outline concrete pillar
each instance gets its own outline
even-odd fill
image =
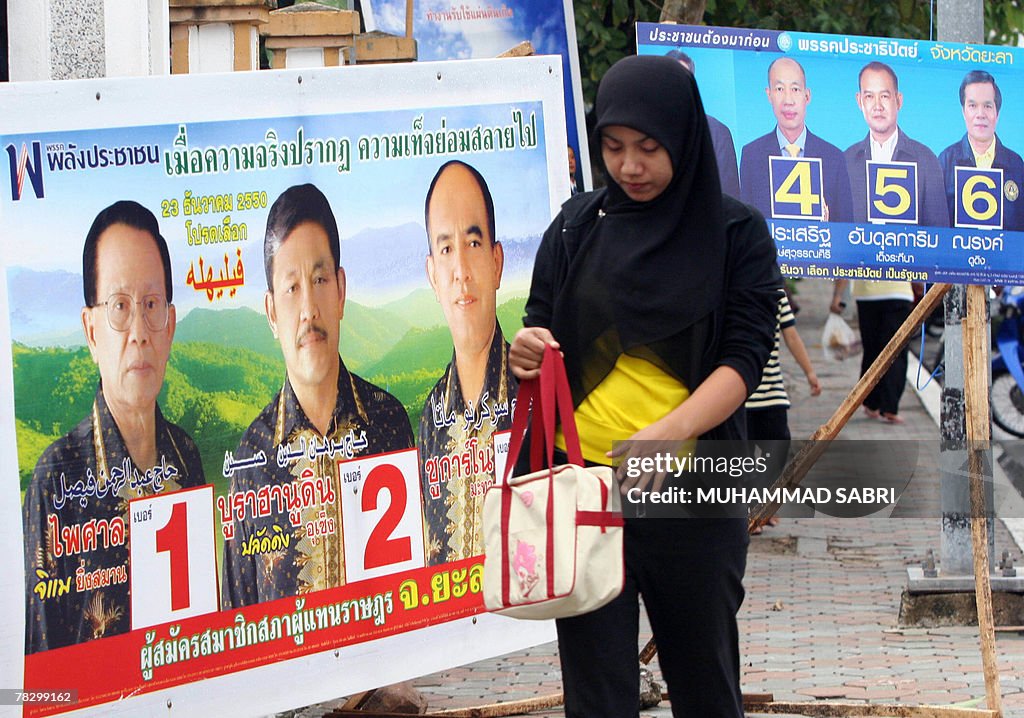
[[[266,37],[266,48],[273,52],[272,65],[273,69],[312,67],[327,67],[348,64],[353,61],[353,49],[360,24],[358,12],[339,9],[313,2],[308,2],[270,12],[270,22],[260,30]]]
[[[169,68],[166,0],[7,0],[10,77],[12,81],[52,80],[168,74]]]
[[[273,0],[169,0],[169,9],[171,57],[171,72],[175,74],[259,70],[258,28],[268,22]]]
[[[941,443],[940,459],[942,520],[940,546],[941,569],[944,576],[972,575],[973,565],[969,497],[966,467],[967,459],[964,389],[963,349],[961,324],[966,311],[966,294],[964,286],[954,286],[944,299],[945,321],[945,364],[940,427]],[[982,42],[984,35],[983,7],[981,0],[938,0],[937,15],[938,37],[940,41],[969,42]],[[986,485],[989,561],[993,562],[995,550],[992,481]],[[988,451],[985,458],[987,476],[991,476],[992,454]],[[988,358],[988,344],[981,349]]]

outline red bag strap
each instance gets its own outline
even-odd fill
[[[566,452],[569,462],[579,466],[584,464],[577,429],[574,418],[572,398],[563,359],[559,351],[547,345],[542,363],[540,382],[540,401],[543,414],[547,455],[549,466],[553,463],[555,436],[555,416],[557,411],[566,445]]]
[[[546,452],[547,466],[552,466],[555,442],[555,416],[557,410],[566,444],[566,452],[570,463],[582,466],[583,462],[577,428],[574,420],[572,399],[563,360],[559,351],[547,346],[545,350],[539,379],[521,381],[514,411],[509,448],[503,479],[505,486],[519,456],[527,427],[531,406],[533,410],[532,432],[534,439],[531,443],[531,471],[538,471],[543,467],[542,458]]]

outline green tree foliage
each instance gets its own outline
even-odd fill
[[[997,2],[985,2],[984,7],[986,32],[988,44],[995,44],[1018,45],[1022,34],[1024,34],[1024,4],[1019,0],[1001,0]]]
[[[626,55],[635,53],[635,34],[634,27],[636,22],[657,22],[660,16],[661,4],[649,0],[574,0],[575,21],[584,98],[587,107],[592,106],[599,80],[612,64]]]

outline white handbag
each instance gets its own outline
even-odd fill
[[[483,594],[487,609],[521,619],[565,618],[592,611],[608,603],[622,591],[624,580],[623,523],[619,493],[611,467],[584,467],[572,409],[571,395],[560,352],[546,349],[540,379],[520,383],[504,480],[487,491],[483,508],[485,551]],[[530,475],[508,478],[522,446],[530,408],[534,409]],[[570,464],[543,469],[541,452],[546,448],[548,468],[553,464],[556,407],[559,415]]]

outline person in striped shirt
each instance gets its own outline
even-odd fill
[[[804,373],[813,397],[821,394],[821,386],[803,342],[795,326],[795,316],[785,293],[781,291],[777,309],[774,347],[763,371],[760,384],[745,402],[747,434],[749,439],[767,458],[768,476],[773,482],[785,467],[791,435],[788,425],[788,410],[791,405],[785,386],[780,360],[780,338],[784,341],[788,349]],[[773,517],[766,523],[773,526],[778,523],[778,519]]]

